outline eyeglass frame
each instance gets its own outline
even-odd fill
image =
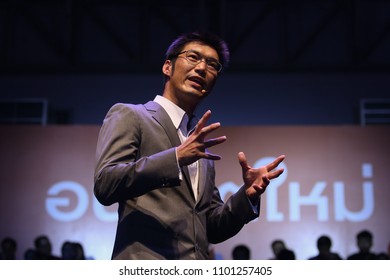
[[[223,67],[221,63],[217,60],[213,58],[209,58],[205,57],[198,52],[190,49],[190,50],[181,51],[172,58],[176,58],[180,55],[185,53],[186,54],[184,58],[191,64],[192,64],[195,66],[202,62],[203,60],[206,64],[208,68],[209,66],[216,70],[217,73],[219,73],[222,71]],[[201,58],[195,62],[196,61],[191,61],[188,57],[188,53],[191,52],[195,54]],[[211,62],[216,62],[219,67],[219,70],[209,64]]]

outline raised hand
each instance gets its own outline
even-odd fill
[[[218,155],[207,152],[206,150],[207,148],[220,144],[226,141],[226,136],[221,136],[216,138],[210,139],[206,139],[206,137],[209,133],[214,131],[221,126],[219,122],[211,124],[207,126],[205,125],[209,119],[211,115],[211,111],[209,109],[202,117],[198,122],[193,132],[181,145],[177,147],[177,155],[178,161],[180,166],[188,165],[196,161],[201,158],[204,158],[214,160],[218,160],[222,158]]]
[[[273,162],[266,165],[258,168],[254,168],[249,165],[246,158],[245,154],[241,151],[238,155],[239,162],[242,168],[242,173],[243,179],[246,189],[246,193],[249,198],[254,205],[256,203],[259,197],[266,189],[272,179],[276,178],[282,174],[284,170],[284,168],[276,169],[281,162],[285,159],[284,154],[275,159]]]

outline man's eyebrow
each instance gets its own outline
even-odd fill
[[[197,54],[198,55],[203,57],[208,60],[211,60],[219,62],[219,60],[217,58],[209,56],[206,56],[202,54],[198,51],[190,49],[190,51],[191,51]]]

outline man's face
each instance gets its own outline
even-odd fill
[[[219,73],[212,66],[215,61],[219,62],[219,58],[216,50],[209,46],[196,42],[186,44],[182,51],[183,53],[179,55],[174,62],[170,61],[166,61],[163,67],[163,71],[165,75],[169,76],[169,87],[175,94],[179,93],[180,94],[185,93],[186,98],[195,98],[198,100],[206,96],[213,88]],[[199,58],[201,62],[194,62]]]

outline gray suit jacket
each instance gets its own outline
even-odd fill
[[[208,259],[208,243],[220,243],[236,234],[244,225],[258,216],[259,207],[255,212],[246,196],[243,187],[224,204],[215,185],[215,171],[213,161],[203,159],[199,161],[199,198],[195,201],[187,168],[182,168],[183,179],[179,180],[179,172],[174,148],[180,145],[180,140],[173,124],[165,110],[155,102],[151,101],[143,105],[116,104],[108,111],[101,128],[97,145],[97,162],[94,179],[94,193],[99,202],[107,206],[118,202],[118,223],[112,259]]]

